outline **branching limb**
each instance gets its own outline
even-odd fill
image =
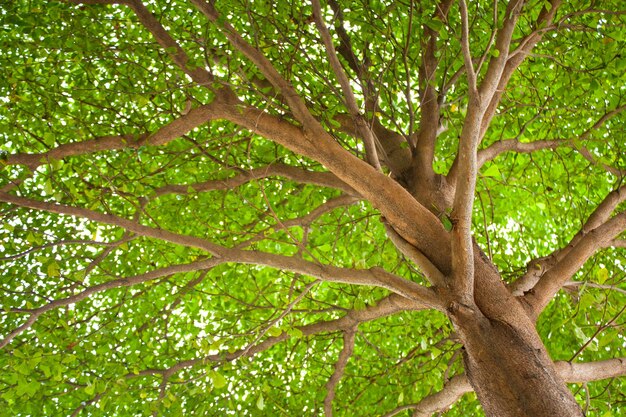
[[[0,201],[10,203],[22,207],[46,211],[50,213],[79,217],[105,224],[116,226],[138,235],[157,239],[189,247],[194,247],[206,251],[215,256],[220,256],[224,248],[207,241],[201,238],[173,233],[167,230],[152,228],[127,219],[110,214],[102,213],[92,210],[54,203],[30,199],[13,195],[5,192],[0,192]]]
[[[566,256],[590,233],[608,221],[615,208],[621,203],[626,200],[626,186],[622,186],[608,194],[589,217],[581,229],[564,248],[558,250],[549,255],[529,262],[527,268],[527,272],[521,277],[510,285],[510,290],[514,295],[519,296],[532,289],[545,274],[556,265],[563,263]],[[599,236],[600,240],[595,242],[597,246],[591,248],[585,253],[580,261],[584,262],[590,256],[598,249],[611,245],[614,236],[619,233],[619,225],[612,236]],[[563,277],[563,282],[567,281],[570,277]]]
[[[499,155],[505,152],[511,151],[521,153],[529,153],[545,149],[555,149],[562,146],[571,146],[571,141],[566,139],[544,140],[539,140],[527,143],[521,142],[517,139],[506,139],[494,143],[488,147],[479,151],[477,157],[477,162],[479,169],[486,162],[494,159]]]
[[[565,382],[572,383],[580,383],[589,382],[618,377],[626,375],[626,357],[586,363],[573,363],[565,361],[555,362],[555,366],[559,375]],[[464,394],[473,391],[466,376],[462,374],[454,377],[444,385],[442,390],[426,397],[417,404],[410,404],[399,407],[384,415],[383,417],[392,417],[406,410],[414,410],[412,417],[427,417],[438,411],[442,411],[448,408]]]
[[[339,83],[344,96],[344,101],[362,139],[365,147],[367,158],[369,163],[378,170],[381,170],[377,148],[377,140],[374,133],[361,114],[349,80],[339,60],[329,31],[325,24],[323,19],[321,6],[319,0],[311,0],[315,23],[322,38],[329,60],[332,69]]]
[[[335,396],[335,389],[342,377],[349,359],[353,354],[355,339],[356,327],[343,331],[343,347],[336,362],[334,371],[326,384],[327,394],[324,400],[324,408],[325,416],[330,417],[333,415],[332,408],[332,402]]]
[[[444,275],[427,257],[416,248],[404,239],[383,219],[383,223],[388,236],[394,244],[398,250],[419,267],[431,284],[437,287],[442,287],[446,285]]]
[[[575,242],[572,247],[567,250],[559,261],[542,276],[533,288],[524,298],[532,307],[536,318],[562,286],[582,266],[587,259],[613,239],[617,235],[626,229],[626,212],[621,212],[603,224],[574,238]]]
[[[497,83],[495,87],[491,84],[492,93],[485,104],[487,106],[483,119],[481,129],[481,137],[484,135],[495,113],[512,75],[527,57],[535,46],[541,41],[543,35],[543,31],[539,30],[528,35],[514,51],[509,51],[510,43],[510,33],[506,51],[501,50],[496,42],[496,48],[499,52],[501,57],[505,53],[507,58],[504,62],[504,67],[499,69],[499,76],[495,77],[496,71],[494,70],[493,82]],[[541,28],[548,26],[553,20],[563,0],[550,0],[550,7],[544,6],[537,19],[534,27]]]
[[[496,36],[495,48],[497,52],[496,56],[491,59],[484,77],[479,88],[479,92],[485,106],[489,104],[494,97],[504,73],[507,62],[509,57],[511,40],[522,8],[525,2],[522,0],[510,0],[506,6],[504,21]]]
[[[217,190],[227,190],[235,188],[250,181],[276,176],[283,177],[304,184],[309,184],[338,189],[350,195],[356,195],[355,190],[348,186],[333,174],[329,172],[323,172],[311,171],[280,163],[276,163],[264,167],[256,168],[241,173],[233,177],[222,180],[211,180],[200,183],[177,185],[170,185],[164,186],[155,190],[155,194],[158,196],[169,194],[188,194],[191,186],[194,192],[203,192]]]
[[[475,96],[478,94],[476,73],[473,66],[471,52],[470,53],[469,34],[469,28],[467,6],[465,0],[459,0],[459,5],[461,16],[462,35],[461,36],[461,46],[465,70],[467,77],[470,96]]]
[[[298,226],[306,229],[317,219],[321,216],[339,207],[342,207],[353,204],[359,200],[351,195],[343,195],[336,198],[332,199],[317,207],[305,216],[286,220],[279,220],[277,224],[273,226],[274,230],[285,230],[291,227]],[[252,244],[266,238],[262,230],[262,232],[238,245],[237,248],[241,248],[248,247]],[[299,242],[299,247],[302,243],[304,242]]]
[[[517,138],[499,141],[478,152],[478,167],[482,166],[486,162],[492,160],[503,152],[511,151],[523,153],[528,153],[544,149],[554,149],[561,146],[574,148],[581,153],[582,156],[595,165],[599,164],[596,159],[587,148],[581,145],[581,142],[588,140],[592,133],[598,129],[611,119],[626,110],[626,105],[622,105],[617,107],[601,116],[598,120],[577,139],[565,139],[539,140],[527,143],[520,142]],[[622,176],[625,171],[604,164],[600,164],[606,171],[618,176]]]
[[[473,244],[471,234],[473,206],[477,174],[477,149],[479,141],[479,130],[480,124],[478,114],[479,110],[478,97],[474,96],[475,105],[470,108],[462,130],[457,158],[459,175],[456,180],[454,200],[451,215],[453,226],[451,236],[453,283],[455,293],[460,296],[463,303],[467,305],[472,305],[474,272]]]
[[[306,131],[283,120],[260,110],[238,102],[236,106],[224,106],[224,119],[228,120],[300,154],[311,158],[321,163],[379,210],[400,235],[418,248],[431,248],[440,242],[433,242],[431,236],[440,236],[444,230],[436,216],[423,206],[399,183],[377,171],[371,166],[348,152],[326,134],[315,138],[315,143],[312,143]],[[447,257],[447,253],[433,250],[432,256]]]
[[[210,104],[194,108],[187,114],[178,118],[151,134],[145,133],[135,135],[105,136],[79,142],[74,142],[60,145],[46,152],[34,154],[21,154],[9,155],[4,164],[22,164],[27,166],[32,170],[43,164],[47,163],[50,159],[59,160],[73,156],[90,154],[101,151],[129,148],[136,149],[142,146],[156,146],[163,145],[216,118],[217,114],[216,110],[221,104],[217,98]]]
[[[380,300],[377,304],[361,310],[352,310],[342,317],[333,320],[321,321],[307,325],[295,327],[306,337],[322,333],[329,333],[353,329],[362,323],[379,319],[405,310],[421,310],[422,306],[395,294],[392,294]],[[242,357],[250,357],[269,349],[277,344],[285,341],[292,337],[288,332],[284,331],[279,335],[269,337],[263,341],[247,349],[244,356],[243,349],[230,353],[209,355],[204,357],[181,361],[166,369],[145,369],[137,374],[133,373],[126,376],[131,378],[137,376],[169,373],[173,374],[183,369],[212,362],[220,363],[232,361]]]
[[[151,32],[155,39],[159,44],[167,53],[175,64],[184,72],[196,83],[201,86],[210,87],[213,82],[213,76],[202,67],[189,65],[190,60],[186,52],[180,46],[170,35],[153,14],[144,5],[140,0],[125,0],[125,2],[135,13],[139,20],[147,30]]]
[[[439,61],[436,55],[438,32],[428,26],[424,26],[425,43],[422,47],[423,52],[419,72],[420,96],[420,119],[416,143],[410,143],[415,149],[414,155],[419,169],[423,174],[432,175],[432,162],[434,157],[435,145],[439,123],[440,111],[437,93],[434,82]],[[445,22],[453,0],[442,0],[437,5],[433,18]]]
[[[190,0],[205,17],[219,29],[234,47],[252,62],[285,99],[287,103],[297,119],[306,127],[316,130],[321,128],[318,123],[309,111],[305,103],[294,88],[276,69],[267,57],[259,50],[255,48],[244,39],[236,30],[233,26],[226,22],[212,4],[204,0]]]
[[[601,361],[584,363],[575,363],[564,361],[555,362],[555,366],[559,374],[564,381],[571,383],[580,383],[596,381],[604,379],[626,376],[626,358],[616,358]]]

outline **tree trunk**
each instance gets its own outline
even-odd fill
[[[534,322],[516,298],[512,297],[489,262],[480,256],[476,256],[475,307],[467,307],[451,302],[449,309],[451,319],[464,346],[464,360],[466,373],[488,417],[582,417],[583,413],[570,391],[557,374],[554,365],[536,331]]]

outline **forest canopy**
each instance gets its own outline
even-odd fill
[[[64,1],[14,0],[0,4],[0,367],[0,407],[11,416],[430,416],[579,416],[626,415],[626,234],[626,9],[622,0],[398,1],[104,0]]]

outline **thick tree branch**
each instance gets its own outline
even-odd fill
[[[555,366],[559,375],[565,382],[572,383],[583,383],[618,377],[626,375],[626,357],[586,363],[572,363],[564,361],[555,362]],[[442,411],[448,408],[464,394],[473,391],[466,375],[462,374],[454,377],[444,385],[442,390],[426,397],[416,404],[410,404],[399,407],[383,416],[384,417],[391,417],[396,415],[405,410],[414,410],[412,416],[415,417],[428,417],[438,411]]]
[[[420,120],[416,143],[412,144],[415,148],[414,157],[414,163],[418,172],[416,175],[433,175],[432,166],[439,122],[439,108],[438,97],[435,85],[436,71],[439,63],[436,55],[438,32],[424,24],[425,43],[422,47],[423,52],[419,72],[420,94]],[[453,0],[442,0],[437,5],[433,18],[445,23]]]
[[[453,281],[454,292],[461,297],[462,302],[467,305],[472,305],[473,291],[474,269],[473,244],[471,234],[473,206],[477,174],[477,149],[479,141],[480,113],[479,97],[472,95],[474,100],[468,112],[459,141],[459,149],[457,157],[459,174],[456,180],[454,200],[451,215],[451,220],[453,224],[451,241]]]
[[[223,107],[224,111],[223,118],[284,146],[293,151],[322,163],[333,173],[376,207],[402,237],[421,251],[432,261],[440,268],[445,268],[446,262],[440,258],[448,256],[446,251],[441,249],[441,245],[447,242],[433,240],[432,236],[440,236],[446,232],[439,220],[428,210],[419,203],[398,182],[379,172],[369,165],[344,149],[325,132],[320,132],[320,136],[312,138],[308,132],[277,117],[235,101],[232,105]]]

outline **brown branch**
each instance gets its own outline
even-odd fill
[[[253,63],[284,98],[298,120],[305,126],[314,130],[322,128],[309,111],[305,103],[294,88],[276,69],[267,57],[259,50],[255,48],[250,44],[237,32],[233,26],[226,22],[212,4],[203,0],[191,0],[191,3],[212,23],[220,30],[233,46]]]
[[[292,227],[297,226],[307,229],[309,225],[313,223],[319,217],[337,208],[353,204],[359,200],[355,197],[348,195],[343,195],[329,200],[317,207],[307,214],[303,216],[286,220],[281,220],[276,217],[277,223],[272,227],[275,231],[286,230]],[[254,243],[266,239],[265,230],[262,230],[256,235],[240,243],[237,248],[241,249],[250,246]],[[305,240],[304,240],[298,244],[302,251],[305,245]]]
[[[411,301],[414,308],[434,308],[444,310],[434,292],[417,284],[378,268],[359,270],[323,265],[292,257],[261,252],[222,248],[224,256],[162,268],[138,275],[113,280],[89,287],[77,294],[64,298],[55,300],[38,308],[25,310],[14,310],[14,312],[27,313],[29,317],[26,322],[7,334],[5,338],[0,341],[0,348],[4,347],[14,338],[32,326],[41,315],[50,310],[79,302],[94,294],[115,288],[131,286],[174,274],[200,270],[205,270],[226,262],[230,262],[265,266],[299,273],[320,279],[324,281],[360,285],[376,286],[388,289]]]
[[[343,347],[335,364],[335,368],[333,373],[326,384],[327,394],[324,400],[324,412],[327,417],[332,417],[333,413],[332,408],[332,402],[335,396],[335,389],[342,377],[349,359],[353,354],[355,339],[356,327],[343,331]]]
[[[459,7],[461,15],[461,24],[462,28],[461,45],[465,70],[467,77],[470,96],[478,94],[477,85],[476,73],[473,66],[469,42],[469,29],[467,7],[465,0],[459,0]]]
[[[485,106],[491,102],[495,95],[504,74],[510,51],[509,51],[513,33],[516,26],[519,15],[524,4],[524,0],[510,0],[506,7],[504,21],[496,36],[495,48],[498,54],[491,59],[484,77],[479,88],[479,92],[482,100]]]
[[[403,238],[423,252],[431,261],[437,258],[441,261],[434,262],[440,268],[448,263],[440,258],[447,257],[448,250],[441,250],[441,245],[446,245],[445,241],[433,240],[433,236],[441,236],[446,233],[436,216],[419,203],[403,186],[393,179],[377,171],[371,166],[345,150],[330,136],[325,132],[320,132],[320,136],[313,136],[306,130],[293,125],[285,120],[239,102],[235,102],[231,105],[223,107],[223,118],[284,146],[292,151],[315,160],[323,165],[370,202],[380,211],[393,227]]]
[[[409,280],[388,272],[381,268],[377,267],[359,270],[320,264],[293,257],[279,255],[257,251],[248,251],[233,249],[229,249],[223,255],[224,261],[265,266],[299,273],[327,281],[355,285],[374,286],[383,288],[409,299],[435,309],[442,310],[443,308],[439,299],[433,290]]]
[[[185,246],[197,248],[219,257],[223,253],[224,248],[197,237],[182,235],[161,229],[152,228],[127,219],[110,214],[102,213],[92,210],[54,203],[30,199],[13,195],[5,192],[0,192],[0,200],[9,203],[22,207],[30,208],[36,210],[42,210],[51,213],[79,217],[97,222],[122,228],[141,236],[149,237]]]
[[[388,236],[399,251],[403,254],[411,261],[417,265],[432,285],[438,287],[444,287],[446,278],[440,270],[434,265],[430,261],[427,257],[416,248],[410,244],[403,238],[383,219],[383,224]]]
[[[32,170],[52,159],[59,160],[73,156],[88,154],[102,151],[129,148],[136,149],[145,145],[153,146],[163,145],[185,134],[199,126],[214,119],[218,114],[217,110],[222,103],[216,98],[211,104],[201,106],[191,110],[188,114],[179,117],[152,134],[144,133],[134,135],[106,136],[84,141],[60,145],[46,152],[34,154],[21,154],[9,155],[4,164],[22,164],[27,166]]]
[[[417,170],[420,171],[420,175],[433,175],[432,165],[435,149],[435,145],[439,123],[439,105],[437,92],[434,85],[439,61],[436,55],[438,32],[425,25],[424,27],[425,43],[422,47],[423,52],[419,71],[420,95],[420,120],[417,135],[417,142],[410,145],[416,146],[414,156]],[[453,0],[442,0],[437,5],[433,18],[445,22]]]
[[[65,298],[55,300],[38,308],[27,310],[19,310],[30,315],[26,322],[6,335],[0,342],[0,349],[6,346],[14,338],[32,326],[41,315],[48,311],[64,306],[77,303],[94,294],[115,288],[131,286],[174,274],[199,270],[210,268],[222,262],[218,257],[186,264],[176,265],[155,270],[142,274],[109,281],[89,287],[81,292]]]
[[[340,331],[347,331],[356,327],[361,323],[376,320],[402,311],[423,309],[420,305],[413,302],[396,294],[391,294],[374,305],[361,310],[351,310],[345,315],[337,319],[316,322],[308,325],[294,327],[305,337],[321,333],[330,333]],[[204,357],[181,361],[166,369],[158,369],[152,368],[141,371],[137,374],[129,374],[128,377],[165,373],[172,374],[186,368],[213,362],[219,363],[232,361],[241,357],[250,357],[269,349],[277,344],[287,340],[292,337],[286,330],[279,335],[269,337],[265,340],[247,349],[246,354],[242,355],[243,349],[230,353],[209,355]]]
[[[562,146],[572,147],[579,151],[583,157],[590,161],[593,165],[598,165],[598,162],[588,149],[580,145],[580,142],[588,140],[592,133],[614,117],[626,110],[626,105],[622,105],[604,114],[576,140],[574,139],[556,139],[538,140],[533,142],[525,143],[520,142],[517,138],[499,141],[478,152],[478,163],[480,168],[485,162],[493,159],[503,152],[512,151],[524,153],[528,153],[544,149],[553,149]],[[622,176],[625,171],[603,164],[601,165],[606,171],[618,176]]]
[[[529,261],[527,268],[527,272],[509,286],[512,293],[517,296],[522,296],[526,292],[532,289],[546,272],[564,260],[565,256],[580,242],[587,233],[592,231],[607,221],[610,217],[614,210],[621,202],[626,201],[626,186],[622,186],[608,194],[589,217],[579,232],[571,240],[565,247],[558,250],[547,256]],[[613,242],[612,236],[608,236],[607,239],[597,243],[599,245],[595,250],[608,246]],[[586,255],[591,256],[592,252]]]
[[[338,189],[350,195],[356,195],[355,190],[348,186],[333,174],[329,172],[308,171],[300,168],[280,163],[276,163],[261,167],[252,169],[241,173],[233,177],[222,180],[211,180],[199,183],[176,185],[170,185],[164,186],[155,190],[155,194],[159,196],[172,193],[177,194],[189,194],[190,188],[195,192],[203,192],[217,190],[229,190],[251,181],[269,177],[278,176],[292,180],[299,183],[309,184]]]
[[[480,111],[479,96],[471,94],[470,99],[474,102],[470,106],[459,140],[459,149],[456,160],[458,168],[458,174],[456,179],[454,199],[450,218],[453,224],[451,240],[453,290],[459,297],[461,303],[469,306],[473,304],[471,300],[473,296],[474,267],[473,246],[471,233],[473,206],[477,174],[477,148],[479,143]]]
[[[536,284],[531,291],[526,294],[524,298],[532,308],[536,318],[557,292],[585,262],[589,258],[598,250],[609,242],[617,235],[626,229],[626,212],[621,212],[601,225],[581,234],[576,236],[562,258],[552,267],[541,276]]]
[[[555,362],[555,367],[560,377],[567,383],[583,383],[618,377],[626,375],[626,358],[617,358],[601,361],[586,363],[572,363],[564,361]],[[472,388],[466,375],[462,374],[454,377],[444,385],[442,390],[426,397],[418,403],[401,406],[386,414],[382,417],[391,417],[396,415],[405,410],[414,410],[412,416],[415,417],[427,417],[438,411],[442,411],[448,408],[464,394],[472,391]]]
[[[513,74],[530,53],[535,46],[539,43],[543,35],[543,29],[539,29],[525,37],[516,50],[509,52],[510,38],[507,46],[507,50],[503,52],[496,43],[496,48],[501,53],[499,58],[506,54],[505,65],[501,70],[497,80],[492,80],[497,83],[492,93],[486,105],[487,105],[481,128],[481,137],[483,137],[491,121],[494,116],[501,99],[505,91],[509,81]],[[535,27],[540,28],[544,28],[550,24],[554,18],[562,0],[551,0],[549,9],[544,7],[538,16]]]
[[[626,240],[622,239],[614,239],[607,243],[607,247],[609,246],[619,248],[626,248]]]
[[[201,86],[210,87],[213,82],[213,76],[203,68],[199,66],[197,67],[189,65],[190,60],[188,55],[172,37],[156,18],[145,6],[140,0],[125,0],[124,3],[128,5],[135,13],[138,19],[149,32],[151,32],[157,42],[166,52],[177,66],[184,72],[196,83]]]
[[[522,153],[529,153],[545,149],[554,149],[563,146],[571,146],[572,142],[569,140],[564,139],[544,140],[539,140],[527,143],[521,142],[517,139],[506,139],[494,143],[488,147],[479,151],[478,150],[477,159],[478,167],[481,167],[485,162],[493,160],[502,153],[510,151]]]
[[[330,33],[323,20],[321,6],[319,0],[311,0],[314,20],[323,42],[328,56],[331,67],[339,83],[344,96],[344,101],[348,110],[363,141],[365,148],[368,162],[375,168],[380,171],[381,169],[377,149],[377,141],[373,131],[360,113],[359,108],[348,78],[343,69],[336,52]]]

